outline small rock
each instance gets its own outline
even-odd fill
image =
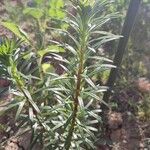
[[[19,148],[16,142],[14,142],[11,140],[9,141],[8,141],[6,146],[5,149],[6,150],[19,150]]]
[[[109,128],[114,130],[115,129],[121,128],[119,127],[122,126],[123,121],[121,113],[114,112],[110,112],[108,115],[108,124]]]

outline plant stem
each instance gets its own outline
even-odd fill
[[[81,49],[80,52],[80,62],[78,71],[77,76],[77,83],[75,92],[74,101],[74,106],[72,119],[71,126],[69,130],[69,131],[65,144],[65,149],[68,150],[69,150],[70,146],[71,146],[71,142],[73,134],[75,128],[76,120],[78,109],[79,102],[78,97],[80,96],[81,86],[82,80],[82,76],[81,76],[83,71],[84,61],[83,57],[84,53],[83,54],[83,49]]]
[[[15,80],[16,81],[16,85],[18,88],[23,94],[25,98],[28,102],[30,106],[31,106],[34,111],[35,116],[39,123],[44,129],[45,131],[46,129],[39,117],[41,114],[42,113],[38,112],[37,111],[30,101],[29,98],[25,92],[23,87],[24,87],[23,83],[22,83],[17,79],[20,78],[18,79],[22,78],[18,75],[20,74],[16,74],[17,72],[16,73],[17,69],[16,66],[13,71],[13,77]]]
[[[70,128],[68,132],[69,132],[65,142],[65,150],[69,150],[70,148],[73,135],[74,129],[75,129],[76,121],[78,110],[79,103],[79,99],[78,99],[80,95],[81,91],[82,79],[82,74],[84,69],[85,57],[84,57],[86,50],[87,46],[87,42],[88,38],[87,38],[89,34],[87,34],[88,29],[87,22],[86,18],[85,18],[81,16],[82,24],[80,27],[81,31],[80,37],[81,37],[79,50],[78,52],[79,64],[79,68],[77,74],[77,82],[75,92],[74,99],[74,103],[73,114]]]

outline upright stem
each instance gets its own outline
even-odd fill
[[[73,115],[70,130],[69,128],[69,132],[65,143],[65,149],[68,150],[69,150],[70,146],[71,146],[71,142],[75,126],[78,109],[78,106],[79,102],[78,98],[80,95],[81,87],[82,77],[81,75],[83,71],[83,67],[84,63],[83,58],[83,53],[82,51],[84,50],[81,50],[80,62],[78,71],[77,76],[77,83],[75,93],[74,100],[74,104]]]
[[[77,74],[77,82],[75,91],[74,100],[73,98],[74,102],[73,114],[71,124],[68,135],[66,139],[65,146],[65,150],[69,150],[70,148],[73,135],[74,129],[75,129],[76,121],[78,110],[79,102],[79,98],[81,91],[82,79],[82,75],[84,68],[84,64],[85,60],[84,56],[86,51],[87,45],[86,46],[88,38],[87,33],[88,28],[87,23],[87,21],[85,17],[81,16],[81,20],[82,20],[80,28],[80,40],[81,38],[80,43],[80,47],[78,52],[79,64],[79,68]]]
[[[23,94],[25,98],[28,102],[30,106],[31,106],[35,113],[35,116],[39,123],[43,128],[43,129],[47,131],[47,130],[43,124],[39,117],[41,116],[40,112],[37,111],[30,101],[30,99],[29,98],[25,92],[23,87],[24,87],[23,83],[22,83],[17,79],[19,78],[20,80],[20,76],[17,74],[16,76],[17,71],[16,73],[17,69],[18,68],[14,68],[13,73],[13,78],[15,79],[16,83],[16,84],[18,88]]]

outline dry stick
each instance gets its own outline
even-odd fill
[[[124,37],[120,39],[117,50],[114,60],[114,65],[117,66],[117,69],[113,68],[111,70],[109,78],[107,82],[107,86],[111,89],[107,91],[104,95],[103,99],[105,102],[109,102],[109,98],[111,95],[111,90],[115,82],[117,76],[118,70],[121,64],[123,57],[123,55],[125,51],[128,41],[130,34],[134,25],[134,24],[138,10],[140,6],[141,2],[141,0],[131,0],[129,6],[127,14],[124,25],[122,30],[122,34],[120,34]],[[103,108],[107,109],[107,107],[103,105]]]

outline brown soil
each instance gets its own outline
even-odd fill
[[[142,122],[132,114],[130,112],[126,112],[122,113],[111,112],[110,116],[108,118],[108,127],[105,134],[106,136],[104,137],[107,142],[105,143],[107,144],[100,145],[98,150],[148,150],[150,149],[150,145],[146,144],[145,141],[146,139],[150,138],[150,127],[148,126],[149,122],[145,123]],[[147,126],[147,128],[144,127]]]

